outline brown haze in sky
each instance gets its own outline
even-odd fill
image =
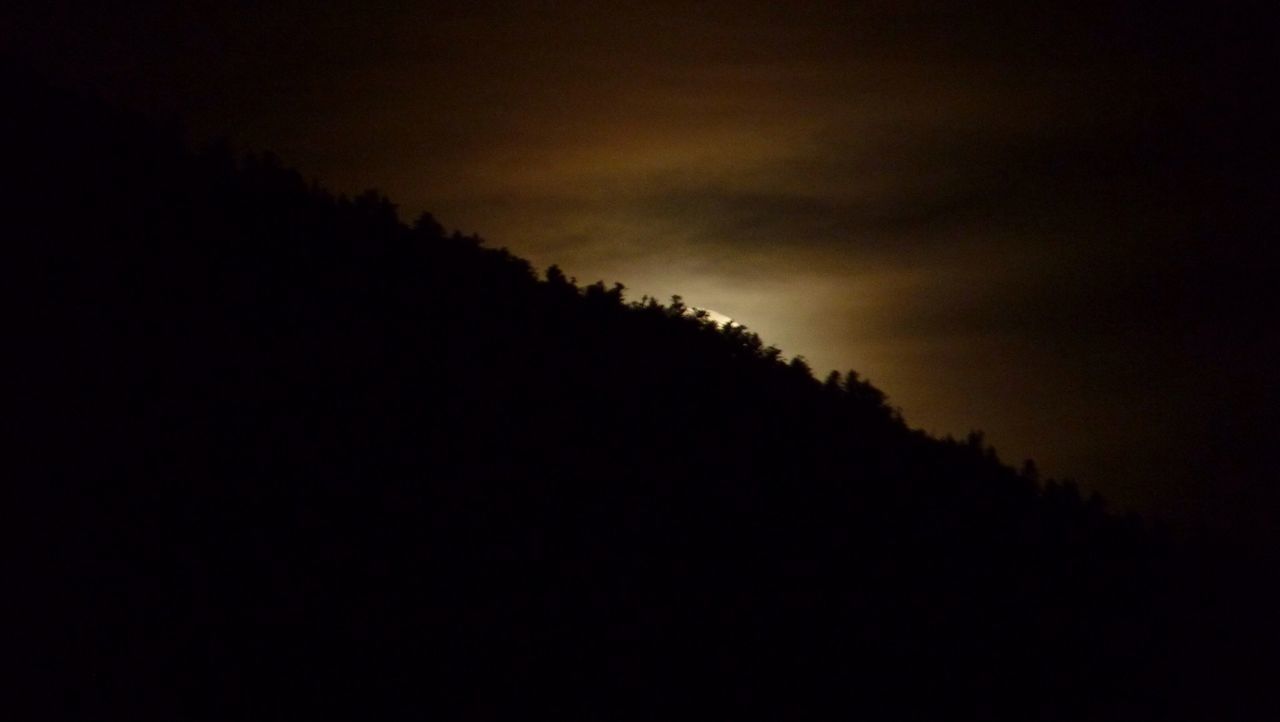
[[[1244,454],[1271,442],[1271,407],[1248,391],[1268,383],[1262,336],[1240,308],[1255,303],[1265,251],[1248,220],[1257,197],[1232,139],[1251,132],[1221,124],[1251,109],[1220,106],[1250,84],[1249,23],[1196,36],[1216,16],[1170,13],[1154,19],[1125,3],[924,3],[486,3],[381,5],[288,3],[233,13],[216,4],[117,10],[63,5],[11,11],[5,46],[40,69],[137,107],[180,115],[200,135],[225,134],[249,148],[267,148],[338,190],[380,187],[410,216],[428,209],[448,225],[475,232],[543,267],[555,262],[581,281],[622,281],[632,297],[682,295],[688,303],[728,314],[789,354],[803,354],[818,372],[854,368],[885,390],[914,427],[959,435],[980,427],[1008,462],[1031,456],[1051,476],[1072,476],[1123,505],[1180,516],[1214,495],[1248,499],[1248,483],[1205,481],[1236,448],[1210,449],[1223,424],[1251,427]]]

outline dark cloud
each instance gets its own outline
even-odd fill
[[[1184,517],[1242,518],[1270,497],[1255,482],[1271,473],[1277,430],[1273,344],[1274,207],[1273,11],[1259,3],[1024,2],[919,0],[914,2],[332,3],[111,5],[42,2],[4,11],[4,48],[49,72],[142,108],[182,114],[199,133],[228,133],[247,146],[276,148],[287,160],[347,191],[380,185],[412,213],[424,209],[545,265],[556,262],[583,280],[619,279],[639,294],[682,294],[692,303],[725,312],[821,369],[857,367],[885,388],[916,425],[953,434],[981,426],[1009,457],[1037,456],[1046,472],[1074,476],[1122,501]]]

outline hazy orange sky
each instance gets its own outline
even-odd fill
[[[1034,457],[1050,476],[1072,476],[1123,505],[1176,516],[1220,502],[1219,516],[1246,508],[1264,467],[1253,461],[1276,440],[1270,326],[1256,321],[1276,259],[1261,210],[1272,197],[1254,141],[1268,122],[1257,99],[1265,25],[1214,6],[1170,6],[1153,18],[1137,3],[914,2],[424,3],[131,4],[127,10],[64,2],[4,11],[6,51],[48,73],[149,112],[177,114],[200,136],[223,133],[246,148],[267,149],[338,190],[383,189],[411,216],[428,209],[448,225],[477,233],[543,267],[555,262],[581,281],[622,281],[632,297],[682,295],[688,303],[730,315],[791,355],[807,356],[816,371],[855,368],[887,392],[913,426],[956,435],[982,428],[1008,462]]]

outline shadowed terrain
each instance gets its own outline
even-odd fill
[[[1271,569],[1235,551],[1166,538],[1066,483],[1004,465],[980,435],[940,440],[909,428],[877,389],[852,372],[817,380],[802,359],[789,359],[740,326],[719,326],[679,301],[627,300],[621,286],[582,285],[422,217],[407,225],[380,193],[337,198],[267,155],[241,157],[222,146],[189,151],[179,134],[7,73],[14,113],[5,119],[17,189],[8,266],[23,473],[19,478],[24,620],[16,635],[34,650],[29,667],[49,716],[148,719],[393,719],[555,715],[563,718],[1222,719],[1257,715],[1276,632],[1262,587]]]

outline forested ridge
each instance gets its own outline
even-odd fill
[[[5,71],[14,110],[4,120],[15,189],[8,264],[21,470],[17,475],[23,612],[16,636],[33,650],[27,666],[49,717],[234,720],[534,716],[571,718],[1158,719],[1248,718],[1262,699],[1250,695],[1269,668],[1254,656],[1274,639],[1265,599],[1232,591],[1258,568],[1223,569],[1211,554],[1153,532],[1135,516],[1111,512],[1097,495],[1004,464],[980,435],[941,440],[909,427],[877,388],[851,371],[822,379],[739,325],[719,326],[680,300],[629,299],[621,285],[582,284],[444,227],[428,214],[406,224],[383,195],[335,196],[268,155],[241,155],[218,143],[192,151],[177,132]]]

